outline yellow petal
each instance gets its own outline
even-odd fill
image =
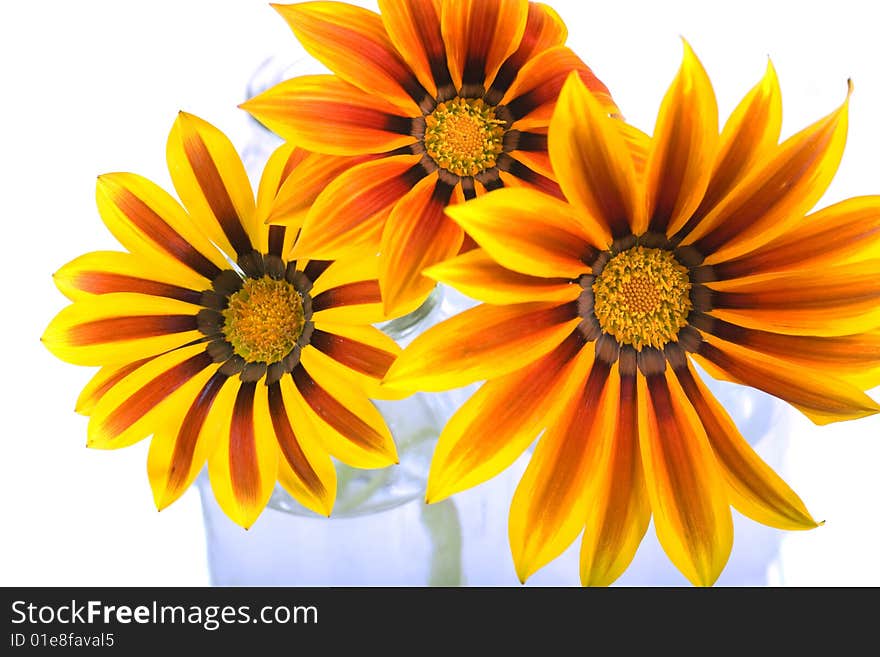
[[[638,439],[637,389],[635,376],[620,377],[616,367],[611,374],[621,380],[614,387],[619,390],[619,399],[615,401],[616,424],[613,430],[595,437],[602,442],[593,471],[594,479],[587,505],[586,524],[581,546],[580,561],[581,584],[585,586],[607,586],[614,582],[629,566],[646,532],[651,515]]]
[[[592,269],[586,264],[602,245],[602,237],[596,234],[598,227],[581,221],[577,218],[571,206],[547,195],[523,188],[504,188],[465,203],[447,208],[447,213],[495,260],[504,267],[519,273],[538,277],[575,279]]]
[[[633,161],[623,136],[617,126],[618,121],[609,117],[608,110],[597,101],[576,75],[572,73],[566,82],[559,97],[548,134],[549,152],[559,184],[567,200],[575,206],[580,213],[601,227],[601,239],[595,246],[606,247],[615,238],[624,236],[632,232],[638,235],[646,225],[644,202],[637,181]]]
[[[462,386],[476,381],[494,378],[517,370],[544,356],[560,344],[581,321],[572,304],[525,303],[508,306],[495,306],[483,305],[465,311],[422,333],[401,354],[386,376],[385,385],[402,390],[438,391]]]
[[[221,131],[205,121],[191,114],[180,112],[169,135],[166,152],[169,170],[176,190],[184,205],[208,237],[230,256],[241,256],[255,249],[264,251],[266,226],[256,218],[254,195],[243,164],[233,145]]]
[[[555,301],[562,302],[575,300],[582,291],[581,287],[564,278],[543,278],[519,273],[502,267],[483,249],[477,248],[433,266],[423,272],[426,276],[446,284],[479,301],[496,305],[500,305],[532,301]]]
[[[511,465],[558,413],[559,407],[575,395],[585,379],[593,359],[592,345],[584,346],[579,336],[573,334],[549,354],[523,369],[488,381],[450,418],[439,437],[432,459],[427,486],[426,501],[434,503],[487,480]]]
[[[609,376],[608,365],[596,361],[579,393],[569,400],[567,411],[551,425],[541,439],[515,492],[511,504],[509,524],[510,545],[518,577],[523,581],[564,551],[583,530],[603,445],[609,433],[613,434],[617,416],[616,407],[618,402],[617,379]]]
[[[82,390],[75,405],[75,412],[86,416],[90,415],[98,401],[117,383],[139,367],[150,360],[150,358],[136,361],[119,366],[104,366],[90,380]]]
[[[690,364],[676,372],[683,390],[699,416],[728,486],[731,503],[741,513],[763,524],[787,530],[812,529],[817,525],[798,496],[755,452],[742,436],[725,410],[699,378]]]
[[[437,88],[452,84],[446,61],[446,52],[440,27],[441,2],[437,0],[378,0],[381,18],[385,27],[388,37],[426,91],[433,97],[437,97]]]
[[[648,231],[673,235],[690,217],[700,204],[709,182],[718,146],[718,109],[711,83],[702,65],[688,44],[684,41],[684,57],[678,73],[665,96],[658,115],[647,163],[646,176]]]
[[[666,554],[675,565],[695,586],[711,586],[720,574],[729,558],[733,540],[733,528],[726,484],[698,417],[668,368],[665,376],[656,375],[649,379],[638,376],[639,441],[648,492],[657,536]]]
[[[267,401],[268,388],[262,384],[236,382],[237,392],[231,406],[231,410],[216,437],[217,443],[208,458],[208,471],[212,490],[219,505],[230,519],[246,529],[251,527],[267,504],[277,480],[279,452],[271,424]]]

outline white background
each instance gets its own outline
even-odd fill
[[[245,99],[245,82],[270,54],[289,60],[302,56],[282,19],[262,0],[44,1],[0,4],[0,140],[4,287],[0,296],[0,347],[3,351],[0,428],[0,585],[199,585],[209,583],[199,500],[195,489],[160,515],[153,507],[145,471],[146,443],[114,453],[85,449],[86,419],[73,414],[74,400],[91,371],[58,362],[38,343],[41,332],[65,301],[52,285],[51,272],[82,252],[116,247],[94,208],[94,179],[101,172],[135,170],[171,190],[164,162],[165,138],[179,108],[200,115],[225,131],[241,149],[252,135],[253,126],[236,105]],[[660,99],[682,56],[679,35],[688,38],[714,82],[722,118],[762,75],[768,54],[777,67],[784,98],[784,137],[830,111],[844,99],[847,77],[854,78],[849,144],[837,178],[820,206],[854,195],[880,193],[880,48],[872,3],[860,1],[602,2],[549,0],[569,25],[569,43],[610,87],[628,120],[650,132]],[[877,505],[880,500],[880,422],[873,418],[820,429],[796,418],[784,474],[816,516],[828,522],[816,531],[786,535],[783,545],[784,582],[793,585],[880,585],[880,538]]]

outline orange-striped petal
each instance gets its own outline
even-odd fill
[[[595,437],[601,444],[597,463],[593,470],[594,482],[587,506],[586,522],[580,555],[580,573],[582,586],[607,586],[614,582],[629,566],[647,530],[651,515],[638,439],[637,387],[635,376],[624,376],[616,386],[619,391],[616,425],[613,430]],[[611,376],[621,376],[616,367]]]
[[[734,188],[762,157],[771,153],[778,143],[781,127],[782,114],[781,95],[775,69],[768,60],[765,76],[743,99],[726,122],[720,138],[718,151],[710,181],[700,204],[677,234],[679,238],[684,237]]]
[[[866,260],[824,269],[818,277],[815,271],[797,271],[710,283],[712,294],[713,315],[743,326],[782,333],[825,336],[844,335],[866,331],[880,326],[880,279],[880,260]]]
[[[798,496],[755,452],[742,436],[725,410],[699,378],[689,364],[675,372],[684,392],[700,418],[715,456],[728,485],[731,503],[740,512],[758,522],[781,529],[794,530],[815,528],[817,525]]]
[[[242,161],[228,138],[219,130],[202,119],[181,111],[173,126],[167,142],[167,162],[176,191],[192,217],[198,217],[198,224],[209,238],[227,254],[241,256],[261,247],[265,240],[265,226],[256,219],[254,195]]]
[[[787,335],[743,327],[715,318],[706,328],[714,335],[722,339],[774,357],[783,359],[809,369],[821,371],[854,385],[860,389],[867,390],[880,385],[880,329],[858,334],[827,337],[820,337],[809,335]]]
[[[415,139],[411,136],[411,120],[380,96],[369,95],[335,76],[327,75],[311,75],[294,78],[281,83],[240,105],[259,121],[285,139],[311,151],[342,156],[354,156],[384,152],[415,143]]]
[[[638,376],[639,441],[649,498],[657,536],[666,554],[687,579],[697,586],[709,586],[714,583],[728,560],[733,540],[733,528],[726,484],[699,419],[671,372],[667,369],[666,375],[654,375],[649,378]]]
[[[322,1],[318,2],[302,2],[290,5],[273,5],[289,25],[304,49],[344,80],[369,94],[384,98],[407,113],[415,115],[424,92],[393,46],[380,16],[373,12],[348,3]]]
[[[246,529],[251,527],[267,504],[277,480],[279,453],[274,437],[267,401],[268,387],[253,382],[231,386],[237,389],[231,410],[216,437],[217,443],[208,458],[208,471],[211,487],[218,503],[229,518]]]
[[[674,234],[688,219],[700,204],[710,179],[718,145],[718,109],[711,83],[702,65],[688,44],[684,41],[684,56],[678,74],[664,97],[655,126],[651,149],[647,161],[646,182],[648,229],[653,232]]]
[[[308,370],[301,366],[293,370],[292,377],[298,398],[302,400],[302,407],[320,430],[324,446],[333,456],[355,467],[371,468],[384,467],[398,462],[397,451],[389,429],[378,410],[359,389],[353,387],[344,379],[325,369],[315,368]]]
[[[450,200],[452,189],[443,182],[438,182],[437,175],[431,175],[418,182],[394,207],[385,223],[382,235],[379,279],[385,311],[389,318],[410,311],[413,305],[426,297],[435,286],[435,281],[422,275],[422,270],[455,255],[460,248],[463,240],[463,231],[442,212]]]
[[[88,428],[88,446],[101,449],[114,449],[128,446],[165,427],[168,420],[184,415],[203,386],[218,368],[204,350],[204,345],[192,345],[162,355],[146,363],[115,384],[97,403],[91,413]]]
[[[565,550],[583,530],[588,511],[588,504],[601,460],[602,448],[609,434],[613,434],[618,400],[617,377],[609,377],[609,366],[597,360],[593,365],[579,394],[569,401],[567,412],[555,421],[540,440],[512,499],[509,520],[509,539],[517,575],[522,582]]]
[[[156,506],[160,511],[173,503],[188,489],[204,466],[211,450],[216,444],[215,438],[222,429],[223,410],[228,414],[228,407],[220,409],[220,414],[213,408],[223,388],[233,389],[235,384],[227,384],[228,378],[215,372],[201,387],[188,407],[180,408],[182,412],[175,416],[166,413],[166,421],[160,425],[151,439],[147,462],[147,470]]]
[[[757,388],[791,403],[815,423],[820,425],[842,420],[860,418],[880,412],[880,405],[856,387],[823,371],[809,368],[723,341],[711,335],[704,335],[704,339],[694,357],[712,376]]]
[[[854,260],[861,260],[880,257],[880,196],[866,196],[847,199],[805,217],[799,225],[775,239],[747,254],[714,266],[715,273],[720,279],[734,278],[789,269],[813,270]]]
[[[380,15],[389,39],[427,92],[436,99],[439,89],[449,90],[452,84],[446,60],[446,52],[440,26],[441,1],[436,0],[379,0]]]
[[[268,394],[269,410],[280,455],[278,477],[281,484],[296,500],[316,513],[329,516],[335,502],[337,483],[335,468],[327,452],[321,443],[319,434],[306,414],[301,412],[296,399],[296,394],[290,377],[284,377],[281,381],[269,387]]]
[[[477,248],[426,269],[423,274],[435,280],[448,284],[476,300],[490,304],[499,305],[531,301],[552,301],[562,302],[576,300],[583,288],[566,278],[547,278],[531,276],[510,270],[498,264],[484,249]]]
[[[166,298],[130,293],[114,293],[95,296],[75,302],[64,309],[53,319],[41,338],[45,346],[57,357],[73,364],[94,366],[122,364],[152,356],[184,345],[203,336],[198,330],[196,316],[198,306]]]
[[[204,228],[210,229],[211,221],[201,225],[201,218],[191,218],[169,194],[147,179],[132,173],[112,173],[99,176],[96,188],[96,201],[101,218],[112,234],[128,251],[151,262],[179,279],[182,283],[193,280],[193,272],[206,279],[212,279],[228,266],[222,254],[203,233]]]
[[[707,256],[706,263],[713,264],[740,256],[784,233],[803,221],[803,216],[822,196],[830,183],[841,159],[846,138],[848,121],[847,116],[849,94],[840,108],[784,142],[764,165],[753,169],[682,243],[693,243],[698,251]]]
[[[311,257],[331,259],[344,257],[355,247],[378,251],[385,222],[394,207],[426,173],[418,162],[419,156],[401,155],[362,163],[343,172],[322,191],[308,211],[301,235],[293,253],[294,257]]]
[[[522,274],[551,278],[575,279],[590,269],[588,264],[597,253],[603,240],[598,226],[579,220],[571,206],[552,197],[525,189],[510,188],[498,190],[463,204],[449,207],[446,212],[494,259],[503,267]]]
[[[604,115],[619,115],[619,110],[606,86],[599,80],[588,66],[569,48],[562,46],[557,46],[543,51],[527,62],[523,67],[502,100],[502,105],[509,114],[515,129],[524,130],[548,126],[558,97],[570,74],[575,73],[602,109]]]
[[[602,227],[603,241],[595,245],[604,248],[614,239],[632,233],[638,234],[646,224],[645,212],[636,178],[634,163],[615,119],[609,117],[606,109],[602,107],[576,75],[571,75],[562,89],[548,134],[549,151],[558,182],[567,199],[586,218]]]
[[[422,333],[401,354],[386,376],[385,384],[395,388],[411,390],[434,391],[458,387],[481,380],[502,376],[525,366],[550,352],[562,342],[581,321],[574,304],[525,303],[507,306],[482,305],[465,311]]]
[[[112,387],[150,359],[148,358],[116,366],[106,366],[101,368],[89,381],[79,394],[75,407],[75,412],[86,416],[90,415],[96,405],[100,400]]]
[[[129,253],[120,252],[100,251],[85,254],[66,264],[53,275],[54,282],[61,292],[74,301],[97,295],[118,292],[131,292],[174,299],[194,304],[200,304],[202,291],[210,287],[211,281],[193,272],[183,280],[177,277],[178,271],[169,272]]]
[[[592,346],[584,347],[582,339],[575,332],[551,352],[527,367],[488,381],[461,406],[446,424],[435,447],[427,484],[426,501],[433,504],[453,494],[482,483],[510,466],[556,415],[560,406],[576,394],[576,388],[582,384],[592,361]]]
[[[488,89],[502,63],[518,48],[524,33],[528,14],[528,0],[445,0],[442,5],[441,16],[441,29],[446,48],[448,66],[454,85],[466,96]]]

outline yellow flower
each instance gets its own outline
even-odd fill
[[[564,86],[549,128],[549,154],[567,203],[532,190],[500,190],[447,211],[483,247],[433,267],[427,273],[485,302],[424,333],[406,349],[386,376],[386,386],[435,390],[488,380],[448,423],[437,445],[429,478],[428,499],[433,502],[492,477],[511,463],[544,431],[513,499],[508,527],[516,570],[523,580],[561,553],[582,531],[581,578],[584,585],[610,584],[627,568],[653,516],[658,539],[672,562],[693,584],[712,585],[726,564],[733,541],[730,506],[760,523],[783,529],[808,529],[817,525],[797,495],[757,456],[695,372],[691,359],[718,378],[750,386],[786,400],[819,424],[871,415],[880,409],[863,391],[880,383],[880,281],[876,254],[880,232],[880,197],[852,198],[805,217],[826,189],[843,155],[848,104],[780,144],[781,100],[773,67],[736,109],[719,135],[714,91],[699,61],[686,45],[683,63],[661,106],[643,177],[637,174],[615,123],[575,76]]]
[[[276,6],[306,50],[334,73],[293,78],[246,102],[242,106],[272,130],[310,150],[336,156],[342,173],[319,197],[307,215],[296,255],[338,259],[360,248],[380,253],[380,286],[387,311],[398,313],[413,308],[436,284],[421,274],[423,269],[473,246],[459,226],[443,214],[443,207],[503,186],[530,186],[561,196],[547,157],[546,129],[558,94],[569,72],[576,71],[610,114],[618,112],[606,88],[564,43],[567,35],[563,22],[548,6],[523,0],[379,0],[380,14],[339,2],[312,2]],[[268,217],[274,223],[289,223],[281,210]],[[631,137],[637,143],[641,136],[634,130]]]
[[[186,209],[154,183],[132,173],[105,174],[97,180],[97,205],[103,221],[128,252],[93,252],[73,260],[55,275],[57,287],[74,302],[57,314],[42,338],[48,349],[65,362],[101,368],[77,400],[77,412],[89,415],[88,446],[105,449],[124,448],[152,434],[147,470],[158,509],[167,507],[187,489],[206,462],[214,495],[229,517],[246,528],[253,524],[267,502],[277,481],[304,506],[329,516],[336,495],[336,474],[330,455],[357,467],[382,467],[396,462],[395,444],[380,414],[368,399],[400,350],[394,342],[369,324],[383,319],[374,257],[355,262],[299,261],[288,259],[297,231],[263,221],[292,171],[313,157],[289,144],[272,155],[262,176],[256,202],[243,166],[231,143],[219,130],[198,118],[181,112],[168,138],[167,157],[173,183]]]

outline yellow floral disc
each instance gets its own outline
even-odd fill
[[[278,280],[265,276],[260,279],[247,278],[241,289],[230,296],[227,308],[222,312],[225,319],[223,331],[234,352],[249,362],[264,362],[269,364],[280,361],[294,348],[302,332],[305,322],[302,297],[287,280]]]
[[[602,330],[616,338],[619,343],[630,345],[639,351],[645,346],[661,348],[669,342],[676,341],[679,330],[687,324],[687,318],[692,306],[690,295],[691,285],[687,268],[677,261],[670,251],[637,246],[613,256],[593,283],[594,311]]]
[[[496,165],[497,156],[503,151],[504,121],[497,119],[493,107],[484,103],[483,99],[466,99],[457,97],[449,101],[439,104],[433,112],[425,117],[426,127],[424,141],[427,153],[439,166],[459,176],[473,176]]]

